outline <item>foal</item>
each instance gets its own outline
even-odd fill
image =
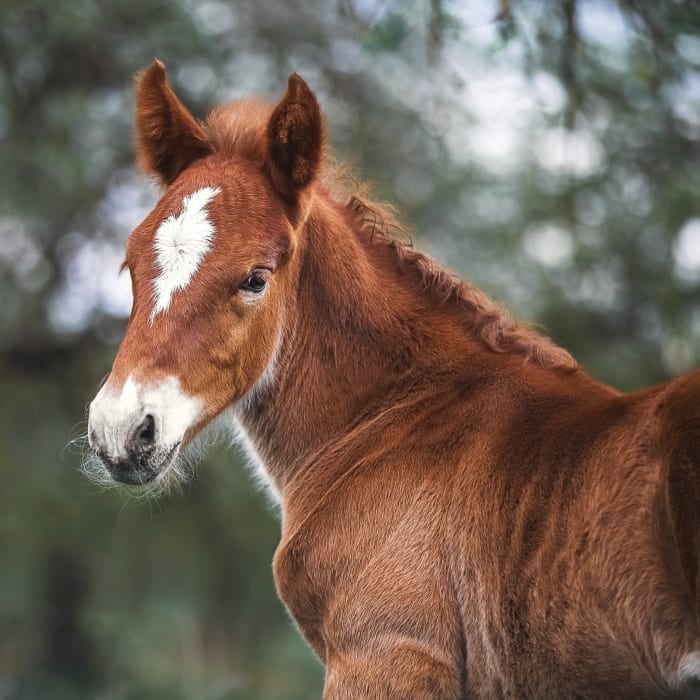
[[[157,61],[136,80],[136,141],[140,166],[163,185],[163,198],[128,240],[125,264],[131,275],[135,303],[110,377],[90,406],[89,440],[109,476],[131,485],[160,484],[175,474],[179,454],[204,426],[228,409],[282,505],[282,536],[273,564],[278,590],[311,646],[327,666],[324,699],[589,698],[657,698],[690,693],[700,674],[699,540],[700,536],[700,374],[626,396],[586,376],[565,351],[512,321],[487,297],[389,235],[391,224],[383,210],[357,197],[340,203],[323,169],[323,122],[316,98],[298,74],[290,77],[286,94],[275,108],[245,100],[214,111],[204,125],[194,120],[169,87],[163,65]]]

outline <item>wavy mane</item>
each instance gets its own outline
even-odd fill
[[[395,251],[400,267],[416,270],[425,289],[442,303],[455,305],[463,311],[463,317],[471,333],[493,352],[517,354],[536,365],[570,371],[576,370],[578,365],[569,353],[548,338],[539,334],[531,324],[515,322],[507,310],[478,288],[460,279],[431,258],[415,250],[410,240],[402,240],[398,237],[406,234],[398,222],[392,207],[369,200],[361,187],[357,194],[351,195],[346,205],[351,225],[359,233],[367,236],[377,245],[383,245]]]

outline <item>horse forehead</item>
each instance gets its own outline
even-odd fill
[[[173,296],[177,291],[186,289],[191,283],[213,245],[217,233],[216,226],[212,218],[210,208],[215,200],[221,193],[221,187],[206,184],[180,196],[179,203],[170,214],[164,216],[157,225],[152,241],[155,264],[155,277],[152,282],[154,300],[151,321],[159,314],[165,312],[169,307]]]

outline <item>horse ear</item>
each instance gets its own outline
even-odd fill
[[[164,186],[172,183],[181,172],[195,160],[211,153],[214,149],[202,128],[176,96],[168,82],[164,64],[156,59],[150,67],[140,73],[136,79],[135,112],[135,142],[138,162],[146,174],[155,175]]]
[[[295,198],[316,178],[320,167],[323,144],[323,120],[317,99],[306,83],[296,72],[289,76],[286,93],[274,110],[269,121],[267,129],[268,165],[273,184],[284,196]]]

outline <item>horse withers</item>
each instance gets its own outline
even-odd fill
[[[139,163],[164,189],[159,203],[128,239],[125,263],[133,282],[133,310],[110,376],[90,406],[89,442],[106,476],[137,488],[159,488],[178,477],[181,454],[204,427],[220,415],[235,424],[282,508],[282,533],[273,568],[279,593],[326,669],[324,699],[391,698],[627,698],[692,697],[700,677],[700,408],[700,373],[626,396],[589,378],[564,350],[511,319],[488,297],[394,237],[390,214],[358,193],[344,200],[324,157],[323,121],[316,97],[296,73],[277,106],[244,100],[216,110],[201,125],[172,93],[162,63],[156,62],[136,79],[136,140]]]

